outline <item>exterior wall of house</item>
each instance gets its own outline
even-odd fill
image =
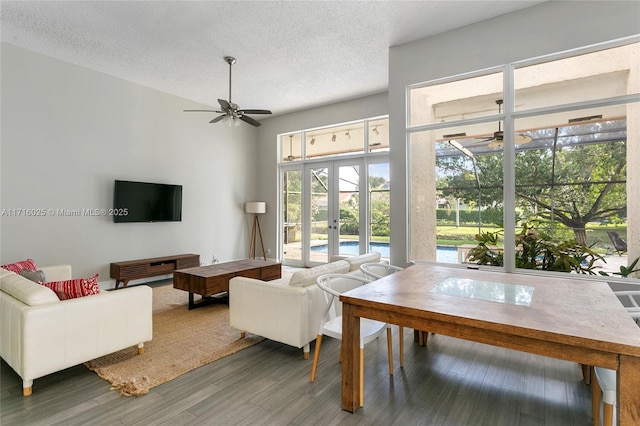
[[[1,131],[0,210],[6,209],[0,218],[0,262],[7,263],[32,257],[39,265],[71,263],[75,277],[89,276],[99,272],[101,284],[109,286],[109,262],[185,253],[200,253],[202,262],[211,263],[214,253],[221,261],[246,257],[251,219],[244,212],[244,201],[255,196],[258,177],[255,165],[257,131],[251,126],[230,127],[207,124],[210,119],[206,114],[184,114],[182,109],[203,109],[202,105],[7,44],[1,44]],[[114,223],[111,216],[64,216],[60,213],[50,213],[48,209],[109,209],[113,202],[113,183],[115,179],[178,184],[183,185],[183,222],[169,223]],[[12,209],[45,209],[45,216],[28,216],[25,211],[18,216]]]
[[[591,2],[548,2],[422,40],[390,48],[389,105],[391,156],[391,263],[403,266],[407,261],[407,230],[409,214],[406,209],[407,175],[406,159],[407,148],[405,128],[407,107],[406,88],[410,85],[464,73],[616,39],[640,33],[640,2],[595,1]],[[628,164],[637,164],[637,159],[629,159]],[[628,237],[638,234],[632,230]]]

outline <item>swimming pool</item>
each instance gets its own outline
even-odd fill
[[[436,255],[436,261],[444,263],[458,263],[457,247],[439,246],[438,245]],[[359,255],[359,242],[355,241],[344,241],[340,243],[340,255]],[[389,243],[372,242],[368,245],[370,246],[370,251],[375,251],[380,253],[383,258],[389,258],[390,254]],[[327,252],[329,246],[325,244],[325,245],[312,246],[311,250],[318,252]]]

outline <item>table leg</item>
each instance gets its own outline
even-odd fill
[[[190,310],[209,305],[217,303],[224,303],[228,305],[229,299],[228,292],[222,292],[215,295],[209,296],[202,296],[200,300],[196,302],[194,296],[195,293],[189,291],[188,304],[188,309]]]
[[[343,321],[341,355],[342,363],[342,409],[352,412],[355,412],[359,407],[360,396],[359,385],[359,360],[360,318],[354,315],[354,307],[346,303],[343,303],[342,312]]]
[[[620,355],[620,361],[618,373],[617,388],[616,394],[617,398],[618,424],[622,426],[640,424],[640,358],[624,355]]]

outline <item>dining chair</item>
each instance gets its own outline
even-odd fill
[[[613,422],[613,411],[616,400],[616,371],[614,370],[598,367],[592,367],[591,387],[592,397],[592,413],[594,426],[599,426],[600,420],[600,413],[601,397],[602,395],[603,415],[603,426],[611,426]]]
[[[370,277],[372,279],[379,279],[383,277],[404,269],[400,267],[392,265],[384,261],[374,263],[365,263],[360,265],[360,269],[366,277]]]
[[[618,297],[625,308],[634,320],[634,321],[640,325],[640,304],[638,303],[640,299],[640,290],[614,290],[614,294]]]
[[[325,292],[327,307],[316,340],[310,381],[314,383],[316,374],[322,339],[325,335],[342,341],[342,305],[338,298],[343,293],[371,282],[367,278],[346,274],[324,274],[317,278],[317,285]],[[360,406],[364,405],[364,345],[376,339],[386,330],[389,370],[389,374],[393,376],[392,342],[390,325],[376,320],[360,318],[360,354],[359,358]]]
[[[359,266],[365,277],[373,281],[402,270],[405,269],[400,267],[392,265],[385,261],[381,261],[376,263],[365,263]],[[404,368],[404,327],[399,325],[399,353],[400,367]],[[422,343],[422,336],[421,341]]]
[[[591,367],[592,414],[595,426],[599,426],[600,406],[602,401],[603,408],[603,426],[611,426],[613,421],[613,410],[616,400],[617,374],[615,370],[608,369],[600,367]],[[640,325],[640,306],[638,302],[640,298],[640,291],[636,290],[614,290],[614,294],[618,297],[631,317]]]

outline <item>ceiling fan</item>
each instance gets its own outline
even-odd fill
[[[231,97],[232,69],[232,65],[236,63],[236,58],[228,56],[223,59],[229,64],[229,100],[218,99],[221,109],[222,110],[184,110],[184,112],[213,112],[222,114],[212,119],[209,123],[216,123],[226,118],[231,126],[236,118],[254,126],[260,126],[261,123],[246,114],[271,114],[272,111],[260,109],[240,109],[238,105],[232,102]]]
[[[478,141],[471,145],[481,145],[486,144],[486,146],[492,148],[499,147],[503,145],[504,137],[504,133],[501,129],[501,123],[499,120],[498,125],[498,131],[494,132],[492,137],[485,138]],[[532,139],[530,136],[523,134],[515,134],[514,141],[515,145],[520,145],[528,143],[532,141]],[[495,101],[498,106],[498,114],[502,113],[501,108],[503,104],[503,99],[499,99]]]

